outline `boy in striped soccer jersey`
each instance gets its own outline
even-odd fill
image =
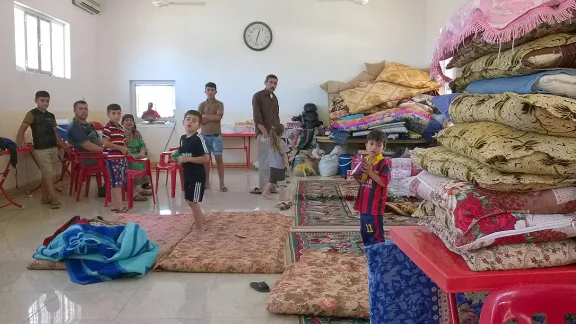
[[[195,228],[200,232],[204,232],[204,228],[205,219],[199,204],[203,199],[204,191],[206,183],[206,174],[204,165],[209,163],[209,152],[203,137],[198,134],[202,120],[202,114],[194,110],[190,110],[185,113],[183,124],[186,134],[181,136],[180,141],[179,151],[180,156],[178,156],[177,161],[182,166],[184,174],[184,182],[185,198],[192,211],[195,221]]]
[[[362,239],[365,246],[376,244],[384,241],[383,219],[386,203],[387,193],[387,189],[390,179],[390,170],[391,164],[389,159],[384,158],[382,154],[386,146],[386,135],[378,130],[373,130],[367,135],[366,142],[366,149],[368,154],[365,158],[362,175],[356,177],[360,184],[355,207],[360,213]]]

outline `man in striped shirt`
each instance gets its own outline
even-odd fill
[[[355,207],[361,214],[361,233],[364,245],[366,246],[379,243],[384,241],[383,219],[386,203],[387,193],[387,189],[390,179],[390,160],[384,158],[382,154],[385,149],[386,143],[386,135],[378,130],[373,130],[367,135],[366,142],[366,149],[369,153],[365,158],[363,169],[363,174],[356,177],[360,184]]]

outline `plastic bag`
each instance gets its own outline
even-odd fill
[[[319,172],[322,177],[327,177],[334,176],[338,174],[339,168],[339,156],[330,154],[331,155],[326,155],[321,158],[319,163],[318,166]]]
[[[293,175],[296,176],[301,177],[316,176],[317,174],[315,170],[311,167],[305,163],[296,166],[294,169]]]

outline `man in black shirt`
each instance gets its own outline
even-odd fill
[[[197,133],[202,123],[202,116],[198,111],[190,110],[185,113],[183,124],[186,134],[181,137],[177,161],[183,167],[185,187],[185,197],[191,209],[195,219],[195,227],[201,232],[205,231],[204,225],[205,219],[200,207],[199,203],[202,202],[206,183],[206,174],[204,164],[209,162],[208,150],[202,136]]]

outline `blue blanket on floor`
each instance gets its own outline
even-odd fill
[[[47,246],[39,247],[33,257],[38,260],[59,261],[64,261],[69,275],[72,281],[79,284],[89,284],[121,278],[130,277],[140,277],[145,275],[151,268],[157,257],[159,250],[158,245],[148,239],[146,231],[134,223],[129,223],[124,226],[116,226],[110,227],[81,224],[73,225],[59,235]]]

